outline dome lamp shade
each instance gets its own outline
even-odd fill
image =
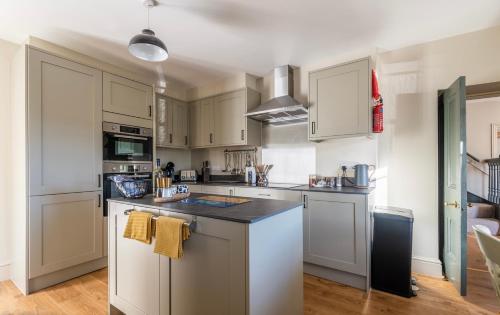
[[[135,35],[130,41],[128,47],[129,52],[134,56],[142,60],[153,62],[160,62],[166,60],[169,56],[167,48],[163,42],[159,39],[151,29],[143,29],[141,34]]]

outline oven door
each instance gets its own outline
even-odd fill
[[[104,132],[103,141],[103,159],[106,161],[152,161],[152,137],[147,137],[127,135],[115,133]]]

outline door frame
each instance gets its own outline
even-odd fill
[[[444,252],[444,171],[444,109],[443,96],[444,90],[438,90],[437,96],[438,98],[438,175],[438,234],[439,254],[439,258],[442,264],[442,274],[445,275]],[[500,81],[498,82],[493,82],[466,86],[466,101],[469,100],[495,97],[500,95]]]

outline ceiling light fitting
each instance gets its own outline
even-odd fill
[[[166,60],[169,56],[167,48],[164,43],[160,40],[150,28],[149,17],[149,12],[150,8],[156,5],[155,1],[151,0],[145,0],[143,3],[147,10],[147,17],[148,25],[146,29],[143,29],[141,34],[136,35],[130,40],[128,48],[129,52],[134,56],[142,60],[154,62],[160,62]]]

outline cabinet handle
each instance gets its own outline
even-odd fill
[[[241,130],[241,140],[244,140],[244,130]]]
[[[305,195],[303,197],[303,204],[304,208],[308,208],[308,197],[309,196]]]
[[[98,208],[102,207],[101,206],[101,194],[98,194]]]
[[[264,196],[271,197],[271,194],[258,194],[258,196]]]
[[[213,141],[213,135],[214,134],[210,133],[210,142],[212,145]]]
[[[169,134],[169,142],[172,143],[172,134]]]
[[[101,186],[101,174],[98,174],[98,188],[102,187]]]
[[[149,109],[149,117],[152,117],[152,107],[150,104]]]
[[[231,189],[229,190],[230,196],[233,196],[233,189]]]
[[[185,136],[185,145],[188,145],[188,138],[189,137]]]
[[[312,134],[315,134],[316,131],[315,124],[316,126],[315,122],[312,122],[311,125],[312,130]]]

